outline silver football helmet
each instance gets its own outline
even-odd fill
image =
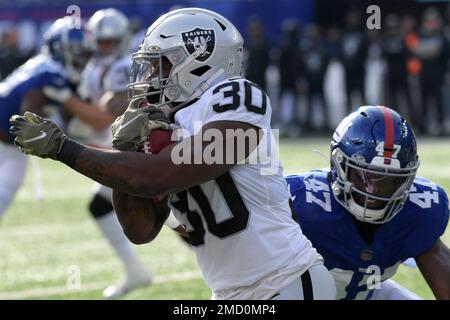
[[[128,18],[121,12],[113,8],[97,10],[88,21],[86,25],[86,28],[90,36],[99,58],[100,62],[111,63],[118,57],[128,51],[131,37]],[[99,41],[103,40],[111,40],[117,42],[117,46],[111,53],[101,56],[99,48]]]
[[[198,97],[212,85],[226,79],[241,75],[243,63],[243,38],[234,25],[228,20],[215,12],[198,8],[184,8],[169,12],[158,19],[148,28],[146,35],[138,51],[132,55],[133,63],[129,87],[129,96],[131,100],[145,98],[151,105],[158,106],[168,105],[173,102],[178,103],[177,108]]]

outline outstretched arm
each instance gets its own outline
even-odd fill
[[[422,255],[415,258],[418,266],[424,278],[433,292],[433,293],[437,299],[450,299],[450,250],[441,240],[437,240],[431,249]]]
[[[186,189],[222,175],[238,162],[248,157],[259,143],[260,129],[247,123],[234,121],[222,121],[212,122],[204,126],[199,134],[168,146],[155,155],[129,151],[102,150],[81,145],[67,138],[55,124],[32,113],[25,113],[25,116],[13,116],[11,120],[12,126],[11,133],[16,136],[15,143],[19,145],[24,152],[46,158],[56,159],[66,164],[82,174],[113,189],[116,195],[114,203],[127,235],[133,234],[134,241],[139,243],[151,241],[158,233],[167,215],[164,207],[157,214],[146,207],[149,202],[144,199],[164,197],[168,194]],[[234,133],[239,132],[242,138],[241,143],[234,143],[236,135],[229,135],[230,131]],[[215,155],[214,160],[204,155]],[[252,135],[255,139],[246,139]]]
[[[78,117],[84,122],[93,128],[97,130],[101,130],[107,127],[114,121],[117,116],[113,113],[106,109],[83,101],[73,94],[64,104],[65,108]]]
[[[248,156],[257,146],[246,143],[245,152],[240,155],[234,150],[226,150],[226,130],[236,130],[240,129],[244,132],[251,130],[258,133],[257,128],[247,123],[231,121],[218,121],[204,126],[203,132],[209,129],[215,129],[220,131],[222,141],[212,141],[218,145],[223,146],[222,154],[224,159],[211,164],[206,164],[203,155],[206,147],[213,142],[209,141],[202,141],[201,136],[193,136],[178,143],[167,146],[159,154],[151,155],[136,152],[116,151],[108,151],[82,146],[72,141],[65,142],[57,159],[67,164],[80,173],[102,184],[134,196],[150,198],[164,195],[186,189],[217,177],[229,170],[234,164]],[[200,163],[176,163],[173,158],[172,153],[173,148],[181,149],[192,154],[188,159],[200,159]],[[232,153],[236,156],[232,159],[225,159],[226,155]],[[236,148],[237,144],[230,146]]]
[[[71,96],[64,104],[65,108],[80,118],[80,119],[98,131],[110,126],[112,122],[126,110],[128,103],[127,91],[117,92],[107,91],[102,96],[97,105],[92,105],[83,101],[74,95]]]

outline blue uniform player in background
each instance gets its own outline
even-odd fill
[[[105,90],[104,94],[109,97],[103,105],[98,101],[87,102],[82,100],[77,94],[84,69],[92,55],[100,54],[99,50],[93,52],[99,43],[92,43],[93,39],[87,37],[83,24],[77,26],[70,15],[55,21],[44,36],[45,44],[41,53],[28,61],[0,84],[0,218],[12,201],[24,178],[27,158],[17,147],[12,144],[13,138],[9,133],[11,116],[29,111],[43,115],[45,106],[52,105],[64,114],[65,121],[68,116],[75,115],[84,125],[88,125],[90,138],[94,139],[96,135],[101,135],[102,130],[108,129],[115,118],[125,110],[128,103],[126,97],[126,83],[122,83],[125,100],[115,97],[115,92]],[[109,298],[115,298],[152,281],[151,275],[124,234],[107,195],[106,198],[96,198],[88,205],[92,216],[124,267],[126,273],[123,279],[107,288],[104,295]],[[127,22],[125,17],[118,16],[118,12],[109,10],[102,10],[94,18],[97,34],[109,32],[108,37],[101,39],[107,42],[106,47],[113,51],[115,45],[119,46],[120,41],[126,41]],[[99,77],[103,81],[106,71],[111,72],[109,78],[123,80],[123,68],[119,74],[114,74],[117,69],[110,64]],[[123,60],[128,55],[124,51]]]
[[[9,119],[13,114],[23,114],[26,110],[42,114],[45,106],[52,105],[61,107],[67,100],[75,95],[73,91],[80,79],[81,73],[88,60],[90,53],[89,46],[82,28],[75,28],[70,25],[70,18],[63,18],[57,20],[49,29],[45,36],[45,45],[42,52],[28,61],[0,83],[0,208],[0,218],[13,199],[24,178],[25,174],[27,159],[13,144],[13,138],[9,133],[10,124]]]
[[[450,250],[441,242],[440,237],[445,231],[449,217],[449,202],[445,191],[431,181],[416,175],[419,164],[414,133],[406,122],[394,110],[379,106],[365,106],[352,113],[341,122],[334,133],[331,143],[331,170],[314,170],[303,174],[286,176],[287,181],[302,230],[325,260],[325,264],[335,279],[338,292],[337,299],[421,299],[416,295],[388,278],[394,275],[400,263],[409,258],[414,258],[423,276],[437,299],[450,299]]]

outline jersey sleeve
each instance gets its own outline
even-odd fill
[[[447,227],[449,219],[449,202],[448,197],[444,189],[438,187],[437,191],[439,194],[439,202],[434,205],[429,209],[419,213],[421,218],[417,222],[418,230],[410,235],[418,241],[412,241],[409,243],[415,243],[416,248],[414,248],[414,257],[420,256],[428,251],[444,233]]]
[[[129,84],[131,63],[131,59],[126,60],[122,59],[117,63],[111,66],[110,70],[108,71],[107,75],[104,80],[104,87],[105,91],[122,92],[127,90],[127,85]]]
[[[301,206],[304,200],[303,192],[304,190],[304,186],[303,177],[299,175],[289,175],[285,177],[290,195],[293,202],[294,208],[299,219],[299,214],[302,210]]]
[[[209,101],[206,106],[203,120],[207,123],[218,121],[235,121],[248,123],[262,129],[270,127],[271,108],[269,100],[265,92],[252,82],[242,79],[230,79],[219,84],[210,92]]]

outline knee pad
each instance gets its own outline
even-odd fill
[[[113,211],[113,207],[111,202],[98,194],[96,194],[92,200],[89,205],[89,210],[92,216],[97,219],[102,217]]]

